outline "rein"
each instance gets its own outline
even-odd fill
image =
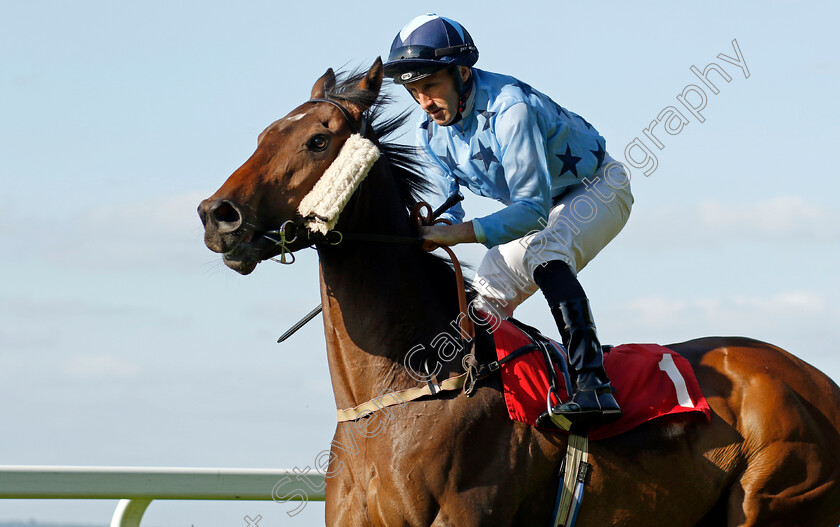
[[[340,110],[352,133],[333,162],[299,206],[297,218],[284,222],[279,229],[264,233],[263,237],[280,247],[280,255],[270,259],[281,264],[292,264],[296,260],[290,246],[300,244],[296,249],[322,244],[337,245],[347,242],[364,242],[421,245],[423,238],[371,233],[343,233],[334,229],[339,215],[379,157],[379,150],[373,142],[365,138],[368,117],[363,113],[357,130],[349,112],[344,106],[333,100],[317,98],[306,102],[311,103],[328,103]],[[398,404],[445,390],[463,389],[466,396],[471,396],[475,391],[480,366],[475,356],[475,327],[468,314],[464,279],[460,263],[450,247],[440,246],[450,257],[455,274],[459,312],[457,320],[462,349],[469,349],[462,362],[466,371],[460,375],[446,379],[439,384],[426,365],[425,386],[401,391]],[[410,216],[418,229],[437,224],[452,224],[446,219],[437,219],[439,215],[450,208],[464,197],[459,192],[449,198],[434,212],[427,202],[418,202],[412,208]],[[338,410],[338,421],[354,420],[383,406],[376,398],[351,409]],[[317,314],[317,307],[278,340],[284,340]]]
[[[282,248],[279,259],[275,257],[269,259],[278,263],[290,265],[295,261],[294,253],[288,249],[288,245],[296,243],[300,237],[304,237],[308,242],[304,247],[309,247],[319,244],[337,245],[346,241],[360,242],[387,243],[403,245],[422,245],[423,238],[375,233],[343,232],[333,229],[325,234],[310,231],[304,224],[305,219],[301,217],[294,220],[288,220],[281,225],[280,229],[265,232],[263,236]],[[436,220],[441,214],[465,198],[459,192],[449,197],[443,204],[428,215],[415,217],[414,209],[424,206],[430,210],[430,206],[424,202],[417,203],[412,211],[412,220],[422,225],[430,225],[440,220]],[[460,274],[460,265],[451,250],[445,248],[457,267],[456,276],[459,281],[463,280]],[[286,232],[291,229],[291,239]]]
[[[281,247],[282,251],[279,261],[276,257],[269,259],[278,263],[287,264],[295,263],[294,253],[288,250],[285,243],[293,243],[301,233],[309,238],[314,234],[300,224],[290,220],[284,223],[280,230],[266,232],[263,236]],[[342,233],[334,230],[330,232],[338,235],[337,239],[328,243],[335,245],[341,243],[345,240],[350,241],[378,243],[387,243],[411,245],[422,245],[422,238],[416,237],[408,237],[375,233]],[[285,341],[323,310],[320,304],[277,339],[278,344]],[[464,198],[460,192],[451,196],[439,207],[433,212],[431,218],[435,219]],[[296,231],[291,241],[285,239],[285,227],[288,223]],[[268,235],[269,234],[279,237],[280,241]],[[287,253],[292,258],[286,262]],[[318,244],[317,240],[307,246]],[[324,237],[326,242],[328,238]]]
[[[426,364],[426,384],[421,386],[389,393],[391,401],[386,403],[381,395],[352,408],[337,409],[337,422],[354,421],[384,407],[399,405],[429,395],[435,395],[440,392],[462,389],[467,397],[472,396],[475,390],[481,366],[475,356],[475,347],[476,343],[474,323],[468,315],[468,305],[466,299],[465,284],[460,263],[450,247],[440,246],[449,254],[456,276],[456,285],[459,308],[458,323],[460,332],[458,336],[463,348],[469,348],[462,362],[466,369],[464,373],[446,379],[439,383],[433,374],[429,373]],[[342,233],[333,229],[325,234],[312,232],[301,223],[289,220],[278,230],[264,234],[265,237],[281,246],[283,251],[279,260],[274,257],[270,260],[285,264],[295,263],[294,254],[285,246],[296,242],[299,236],[305,235],[310,246],[322,243],[333,245],[349,242],[364,242],[421,245],[423,238],[371,233]],[[420,202],[414,205],[411,212],[411,217],[418,227],[437,224],[452,224],[447,220],[435,218],[463,198],[461,194],[455,194],[447,199],[441,207],[433,211],[428,203]],[[285,340],[304,325],[322,310],[322,306],[318,306],[278,339],[278,343]],[[286,224],[296,229],[291,239],[286,238]],[[280,241],[272,238],[267,234],[278,234]],[[328,239],[332,233],[338,237],[332,240]],[[291,259],[287,261],[286,254],[290,255]]]
[[[391,402],[384,402],[385,397],[381,395],[351,408],[337,410],[337,422],[355,421],[385,407],[404,404],[412,400],[446,391],[462,389],[467,398],[472,396],[475,390],[480,366],[475,356],[476,337],[474,324],[469,316],[464,281],[460,263],[451,248],[444,246],[439,246],[447,252],[452,262],[456,277],[456,285],[459,307],[458,323],[459,327],[459,339],[464,349],[469,349],[462,362],[466,369],[464,373],[438,382],[434,375],[430,373],[426,362],[426,384],[421,386],[388,393]],[[437,224],[452,224],[448,220],[436,219],[438,215],[462,199],[463,196],[456,194],[447,199],[441,207],[433,211],[428,203],[422,202],[415,204],[411,211],[411,218],[419,227]],[[414,238],[383,235],[356,234],[357,241],[380,241],[388,243],[405,243],[418,244],[423,242],[422,238]]]

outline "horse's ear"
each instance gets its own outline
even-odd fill
[[[357,85],[357,89],[372,92],[372,100],[375,100],[378,95],[381,88],[383,77],[383,63],[381,57],[377,57],[372,66]],[[368,108],[361,108],[362,112]]]
[[[317,80],[313,86],[310,99],[324,98],[327,89],[335,85],[336,79],[335,74],[332,68],[328,68],[326,72]]]

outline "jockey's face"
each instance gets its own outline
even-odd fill
[[[430,76],[405,85],[409,92],[425,112],[429,114],[437,124],[443,126],[449,123],[457,113],[459,99],[454,80],[449,69],[444,69]],[[470,72],[469,68],[462,66],[458,69],[464,83],[469,77]]]

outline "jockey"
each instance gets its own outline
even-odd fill
[[[633,201],[626,172],[606,152],[605,141],[590,123],[516,78],[473,68],[479,53],[470,35],[459,22],[429,13],[415,18],[400,30],[392,44],[384,74],[406,88],[424,112],[417,131],[416,144],[428,158],[426,169],[444,197],[457,193],[462,185],[478,195],[493,198],[506,207],[487,216],[463,223],[464,211],[459,203],[442,215],[454,224],[422,227],[425,250],[462,243],[482,243],[489,249],[479,266],[473,284],[480,294],[481,308],[502,317],[511,316],[514,309],[539,288],[548,302],[565,344],[575,389],[569,400],[552,409],[575,423],[597,424],[618,418],[622,414],[603,366],[603,355],[586,295],[576,275],[625,226]]]

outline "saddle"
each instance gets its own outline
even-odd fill
[[[588,434],[590,440],[605,439],[628,431],[648,421],[667,415],[682,413],[692,413],[710,420],[711,410],[701,390],[688,360],[666,347],[655,344],[624,344],[617,346],[604,346],[604,365],[615,389],[615,395],[625,414],[617,421],[590,428]],[[551,406],[567,398],[572,383],[566,364],[566,351],[561,344],[541,334],[539,330],[512,318],[507,318],[492,333],[495,344],[497,360],[483,365],[479,370],[479,379],[497,373],[501,374],[505,403],[510,419],[528,424],[547,431],[561,431],[538,418]]]

